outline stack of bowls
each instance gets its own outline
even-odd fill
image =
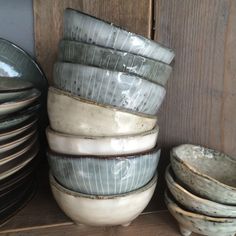
[[[165,86],[172,69],[167,63],[170,63],[174,56],[171,50],[161,46],[157,43],[85,14],[71,9],[66,9],[64,17],[64,37],[59,46],[59,61],[54,64],[54,87],[49,88],[48,99],[48,110],[50,125],[46,131],[50,149],[48,153],[49,164],[51,168],[50,181],[53,194],[61,209],[75,222],[90,225],[122,225],[126,226],[142,212],[149,202],[153,194],[157,181],[156,171],[160,155],[160,150],[156,144],[159,130],[156,114],[165,96]]]
[[[40,106],[38,100],[41,93],[29,82],[16,78],[0,77],[0,200],[1,204],[0,209],[0,224],[2,224],[26,203],[31,197],[35,189],[35,181],[33,177],[33,172],[36,162],[36,157],[39,151],[37,130],[38,112]]]
[[[194,145],[186,144],[174,148],[171,153],[171,166],[168,167],[166,171],[166,178],[168,189],[165,196],[167,206],[171,214],[175,217],[179,224],[182,235],[187,236],[193,232],[205,235],[213,236],[234,236],[236,232],[236,160],[224,154],[214,150]]]

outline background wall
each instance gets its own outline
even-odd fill
[[[32,0],[0,0],[0,37],[11,41],[21,47],[29,53],[29,54],[34,55],[34,42],[33,19],[33,7]]]

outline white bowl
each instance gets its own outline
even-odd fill
[[[142,152],[151,149],[155,147],[159,131],[159,127],[157,126],[152,130],[148,131],[138,134],[133,135],[113,136],[109,137],[101,136],[78,136],[61,133],[52,130],[49,126],[46,130],[47,137],[50,149],[56,152],[64,154],[79,155],[119,155]]]
[[[181,233],[181,235],[185,236],[189,236],[192,232],[197,233],[202,235],[215,236],[234,236],[236,231],[236,218],[227,218],[209,217],[205,215],[194,213],[183,209],[174,202],[171,195],[165,193],[165,201],[168,208],[170,212],[177,221],[178,221]]]
[[[157,120],[157,116],[146,115],[133,112],[128,112],[123,109],[117,109],[111,106],[104,105],[90,101],[90,100],[83,99],[77,96],[70,95],[70,93],[50,87],[48,94],[48,114],[51,128],[56,131],[69,134],[91,136],[112,136],[119,135],[136,134],[151,130],[155,127]]]
[[[126,226],[130,224],[144,209],[152,198],[156,186],[157,180],[157,175],[146,185],[139,189],[125,194],[108,196],[87,195],[76,192],[71,191],[66,189],[59,184],[51,174],[50,176],[50,183],[53,195],[57,202],[60,207],[68,217],[72,219],[75,223],[96,226],[106,226],[121,225]]]
[[[172,170],[169,166],[166,170],[165,178],[167,183],[168,188],[176,200],[187,209],[188,209],[194,212],[199,213],[210,216],[221,217],[236,217],[236,206],[225,205],[202,198],[192,193],[179,184],[177,179],[175,177]]]

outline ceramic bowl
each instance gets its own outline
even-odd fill
[[[168,208],[168,209],[174,218],[178,221],[181,233],[181,235],[185,236],[189,236],[192,232],[197,233],[202,235],[213,236],[234,236],[236,231],[236,218],[225,218],[211,217],[187,211],[182,208],[174,201],[172,196],[170,194],[166,193],[165,194],[165,201]]]
[[[17,97],[16,99],[8,102],[1,103],[0,106],[0,116],[6,115],[17,111],[20,110],[34,102],[38,97],[40,97],[41,92],[40,94],[39,90],[35,89],[32,89],[27,92],[27,93],[22,96]]]
[[[151,81],[159,84],[165,86],[170,76],[172,69],[172,67],[167,64],[138,55],[127,52],[116,50],[95,45],[86,43],[66,40],[61,40],[59,47],[59,60],[61,61],[81,64],[99,67],[105,69],[129,73],[137,75]]]
[[[55,177],[62,185],[71,190],[80,192],[80,193],[100,195],[110,195],[126,193],[132,191],[141,187],[148,183],[156,171],[160,156],[160,150],[156,148],[153,150],[137,154],[133,154],[120,156],[77,156],[60,154],[50,151],[48,153],[49,164],[52,172]]]
[[[166,92],[165,88],[157,84],[151,82],[140,77],[121,72],[113,71],[91,66],[68,63],[61,63],[59,62],[54,64],[54,86],[58,88],[69,92],[74,95],[82,97],[97,102],[104,104],[111,105],[115,107],[122,108],[151,115],[155,115],[159,109],[164,99]]]
[[[35,117],[31,117],[29,118],[23,122],[10,128],[4,129],[5,130],[0,130],[0,141],[3,141],[11,138],[25,131],[31,127],[36,124],[38,119]]]
[[[66,9],[64,12],[64,39],[80,41],[98,45],[107,47],[140,55],[157,60],[162,61],[168,64],[171,62],[174,57],[174,53],[172,50],[165,47],[161,45],[156,42],[139,35],[129,32],[111,23],[103,21],[94,17],[78,11],[71,9]]]
[[[236,160],[235,160],[224,154],[214,150],[198,146],[187,144],[176,147],[172,150],[171,155],[171,162],[173,170],[177,178],[181,180],[191,191],[199,196],[206,198],[213,201],[221,203],[226,204],[236,205]]]
[[[157,181],[157,176],[154,177],[148,184],[137,190],[126,194],[117,195],[109,196],[102,196],[88,195],[76,192],[71,191],[65,188],[58,183],[52,175],[50,175],[50,183],[53,194],[58,204],[68,217],[70,217],[75,223],[79,224],[83,224],[97,226],[106,226],[119,225],[128,226],[144,209],[148,204],[151,199],[155,189]]]
[[[1,154],[8,151],[13,149],[14,148],[18,146],[27,140],[28,140],[33,137],[33,136],[37,131],[37,127],[38,126],[34,125],[25,131],[15,136],[5,140],[1,141],[0,142],[0,154]]]
[[[0,180],[2,180],[17,172],[24,167],[32,160],[35,158],[38,153],[39,149],[39,147],[38,142],[35,142],[34,144],[29,150],[18,157],[14,159],[3,164],[0,164]]]
[[[4,131],[22,123],[28,119],[33,116],[39,116],[37,115],[38,113],[40,108],[40,104],[36,102],[29,106],[19,111],[6,116],[7,117],[4,117],[0,118],[0,132]]]
[[[236,206],[225,205],[214,202],[197,196],[193,194],[188,190],[179,184],[178,181],[174,175],[172,170],[169,166],[166,170],[165,177],[167,184],[169,190],[174,197],[177,201],[178,202],[187,209],[194,212],[199,213],[210,216],[219,217],[236,217]]]
[[[157,117],[148,115],[140,114],[133,112],[128,112],[122,109],[116,109],[113,107],[100,104],[75,96],[71,95],[67,92],[50,87],[48,94],[48,114],[51,128],[56,131],[73,135],[98,136],[112,136],[119,135],[136,134],[151,130],[155,127],[157,121]]]
[[[53,131],[49,126],[46,130],[47,138],[49,145],[50,149],[56,152],[64,154],[79,155],[120,155],[132,153],[137,153],[149,150],[155,147],[159,131],[159,127],[157,126],[152,130],[148,131],[138,134],[133,135],[113,136],[78,136],[60,133],[55,131]]]

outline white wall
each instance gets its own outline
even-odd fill
[[[30,54],[34,56],[34,42],[33,19],[33,5],[32,0],[0,0],[0,37],[11,41],[21,47]]]

